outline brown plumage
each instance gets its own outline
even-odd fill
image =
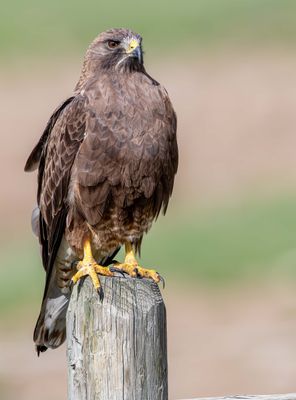
[[[38,352],[59,346],[65,340],[65,315],[70,293],[68,285],[74,262],[83,256],[83,237],[91,234],[93,250],[99,263],[107,265],[122,244],[129,242],[139,251],[144,233],[148,230],[162,208],[165,213],[172,190],[178,161],[176,134],[176,117],[165,89],[146,73],[143,63],[140,36],[126,29],[112,29],[101,34],[96,38],[87,51],[80,78],[72,97],[68,99],[53,113],[40,140],[32,152],[25,167],[26,172],[38,168],[38,208],[33,212],[32,223],[41,243],[43,264],[46,271],[46,283],[41,311],[35,330],[34,337]],[[140,44],[134,51],[127,52],[127,45],[135,40]]]

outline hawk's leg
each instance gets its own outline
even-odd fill
[[[101,286],[99,278],[97,274],[108,276],[114,276],[113,272],[110,271],[109,267],[105,267],[98,264],[97,263],[92,255],[90,239],[88,237],[83,244],[83,249],[84,253],[83,260],[78,263],[77,266],[78,271],[72,278],[72,283],[75,284],[81,278],[88,275],[91,279],[95,288],[98,292],[101,299],[102,299],[103,295]]]
[[[114,262],[114,265],[116,268],[126,273],[132,277],[140,277],[149,278],[153,280],[154,282],[159,283],[160,281],[165,282],[158,272],[152,269],[147,269],[140,266],[139,265],[135,257],[133,249],[131,243],[127,242],[125,245],[125,259],[123,263]]]

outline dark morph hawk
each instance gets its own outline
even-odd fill
[[[159,283],[160,275],[155,271],[140,267],[134,255],[140,248],[143,235],[148,231],[161,209],[165,212],[171,195],[178,162],[178,152],[176,138],[176,117],[166,90],[147,73],[144,67],[140,36],[127,29],[112,29],[99,35],[87,50],[80,78],[73,95],[61,104],[52,115],[38,143],[33,150],[25,166],[26,171],[38,170],[38,189],[37,196],[38,206],[32,213],[32,226],[41,243],[43,264],[46,271],[46,282],[41,310],[34,332],[34,339],[38,353],[61,345],[65,339],[65,317],[70,294],[70,282],[76,283],[82,276],[89,275],[100,296],[102,292],[97,274],[112,276],[114,269],[108,267],[119,248],[125,244],[126,256],[124,262],[115,264],[115,269],[123,271],[134,277],[148,277]],[[76,262],[78,271],[74,274],[73,269]]]

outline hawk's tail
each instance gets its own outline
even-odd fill
[[[38,354],[45,351],[49,348],[53,349],[58,347],[65,341],[66,335],[66,314],[70,297],[70,293],[69,289],[63,294],[64,289],[60,289],[52,280],[49,287],[47,295],[43,301],[40,313],[34,331],[34,341],[36,345],[36,350]]]
[[[56,275],[61,268],[58,264],[62,264],[63,271],[68,270],[71,272],[72,263],[69,263],[68,259],[65,263],[65,259],[63,256],[63,262],[60,261],[60,257],[63,247],[65,244],[65,239],[63,239],[54,265],[52,271],[47,291],[43,300],[40,313],[34,331],[34,341],[36,345],[36,350],[39,356],[40,352],[43,352],[50,348],[54,349],[60,346],[66,339],[66,315],[71,293],[68,287],[61,288],[61,285],[57,285],[59,279]],[[106,266],[110,264],[120,248],[119,246],[112,254],[99,262],[102,265]]]

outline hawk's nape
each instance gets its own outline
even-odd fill
[[[99,35],[88,48],[80,77],[73,94],[52,115],[41,138],[28,159],[25,170],[30,171],[38,168],[37,208],[33,213],[33,224],[41,245],[43,265],[46,271],[46,282],[40,314],[35,328],[34,337],[38,352],[57,347],[65,340],[65,319],[70,293],[70,282],[76,283],[82,276],[89,275],[102,298],[103,295],[98,274],[112,276],[115,270],[124,272],[134,277],[146,277],[158,282],[162,279],[156,271],[140,267],[134,253],[139,252],[143,236],[149,229],[161,210],[165,212],[172,192],[178,161],[178,153],[176,137],[176,117],[165,89],[148,74],[144,68],[141,37],[127,29],[112,29]],[[126,253],[124,262],[109,266],[118,250],[124,244]]]

